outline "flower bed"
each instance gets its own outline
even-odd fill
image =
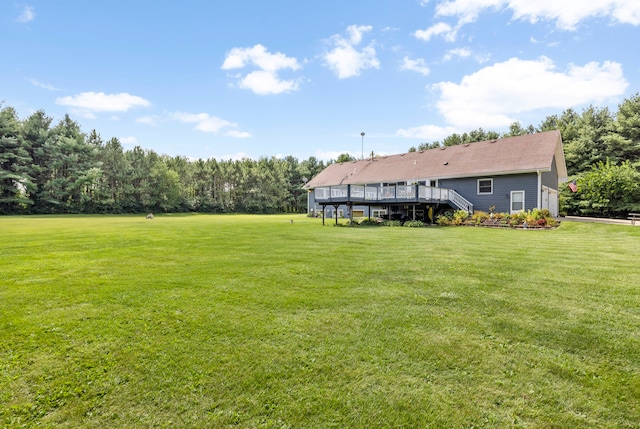
[[[461,210],[451,213],[446,213],[437,217],[436,221],[438,225],[445,226],[451,225],[478,226],[500,228],[508,227],[510,228],[533,229],[546,229],[558,227],[559,223],[550,213],[548,209],[534,209],[529,211],[525,211],[513,214],[476,211],[470,217],[466,211]]]

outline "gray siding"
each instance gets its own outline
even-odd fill
[[[538,189],[538,180],[536,172],[518,175],[488,176],[480,178],[493,178],[493,193],[490,195],[478,195],[477,190],[477,178],[443,179],[438,182],[440,187],[449,188],[453,189],[459,193],[465,198],[474,204],[474,210],[489,211],[489,207],[495,205],[496,212],[504,212],[508,213],[510,210],[510,195],[511,191],[525,191],[525,210],[530,210],[537,207]]]
[[[554,156],[552,163],[551,171],[542,173],[542,185],[548,187],[552,189],[558,190],[559,183],[558,182],[558,171],[556,162],[556,158]]]

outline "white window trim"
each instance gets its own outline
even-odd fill
[[[477,179],[477,194],[480,195],[493,195],[494,186],[493,179],[494,178],[479,178],[481,179]],[[480,192],[480,181],[487,181],[487,180],[491,182],[491,192]]]
[[[511,191],[510,194],[509,207],[510,213],[517,213],[525,211],[525,209],[526,195],[524,190],[514,190],[516,191]],[[522,209],[520,210],[513,210],[513,194],[516,193],[521,193],[522,195]]]

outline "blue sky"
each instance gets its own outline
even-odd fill
[[[312,156],[327,160],[347,151],[358,158],[363,153],[389,154],[406,152],[408,148],[480,127],[501,132],[515,121],[536,126],[549,114],[559,114],[568,107],[579,111],[591,104],[616,110],[622,100],[640,91],[640,0],[373,0],[369,1],[321,0],[269,0],[200,1],[126,0],[94,1],[6,0],[0,4],[0,100],[17,110],[22,119],[41,108],[57,122],[67,113],[87,132],[96,129],[104,140],[117,136],[127,149],[137,145],[163,154],[202,158],[230,159],[294,155],[302,160]]]

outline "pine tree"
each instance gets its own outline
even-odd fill
[[[14,109],[8,107],[0,109],[0,213],[7,214],[13,214],[23,212],[32,202],[28,195],[28,188],[31,187],[32,178],[28,175],[29,155],[24,146],[20,122]]]

